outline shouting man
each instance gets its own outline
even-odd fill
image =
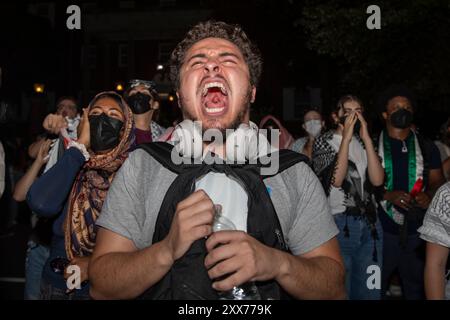
[[[255,283],[259,293],[255,297],[280,299],[288,296],[300,299],[337,299],[345,297],[343,264],[336,238],[338,231],[332,219],[324,192],[317,178],[306,163],[299,162],[263,180],[244,169],[232,168],[207,170],[196,180],[179,181],[185,172],[174,173],[170,164],[161,165],[161,154],[150,154],[143,150],[136,150],[130,156],[114,180],[98,222],[99,229],[96,246],[90,267],[91,295],[98,299],[129,299],[140,297],[155,299],[213,299],[228,291],[248,283]],[[256,97],[256,88],[262,69],[262,58],[240,27],[220,22],[208,21],[195,26],[177,46],[171,56],[171,73],[185,121],[201,121],[203,130],[214,129],[224,133],[227,129],[256,128],[249,120],[249,109]],[[212,232],[222,228],[213,228],[217,211],[233,223],[235,230]],[[216,149],[215,153],[224,157],[224,152]],[[167,211],[174,214],[167,219]]]

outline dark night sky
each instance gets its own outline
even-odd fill
[[[435,132],[436,126],[428,124],[432,116],[442,119],[450,110],[450,78],[443,76],[450,67],[445,54],[450,51],[448,42],[442,40],[449,38],[448,18],[450,10],[446,1],[400,1],[397,7],[393,7],[386,1],[379,1],[382,8],[382,21],[387,21],[381,31],[368,32],[365,27],[366,5],[356,1],[222,1],[177,1],[175,6],[161,7],[159,1],[136,2],[136,10],[160,10],[170,17],[171,10],[205,9],[210,10],[212,18],[241,24],[262,51],[265,62],[263,76],[255,106],[255,117],[270,111],[281,116],[282,87],[304,88],[309,86],[322,88],[323,111],[329,111],[340,95],[350,92],[360,95],[372,111],[377,94],[391,81],[408,83],[419,92],[419,102],[429,111],[421,114],[422,127],[431,133]],[[19,103],[21,94],[31,95],[33,83],[42,82],[46,84],[46,89],[55,92],[57,96],[63,94],[81,96],[84,104],[88,99],[88,93],[83,92],[83,75],[86,70],[81,60],[81,48],[88,30],[70,31],[65,28],[66,9],[68,1],[57,2],[54,25],[44,18],[27,13],[27,4],[38,4],[40,1],[25,1],[19,5],[14,1],[0,3],[0,36],[1,40],[0,61],[3,72],[1,93],[2,99],[9,99]],[[95,2],[97,12],[116,12],[125,22],[129,17],[130,10],[119,8],[120,1],[77,1],[78,4]],[[182,31],[174,41],[179,41],[189,26],[179,26]],[[324,13],[315,20],[314,9]],[[169,27],[170,22],[157,26],[163,30]],[[421,16],[418,11],[429,15],[429,19]],[[354,28],[351,21],[362,22]],[[104,58],[103,52],[98,55],[100,60]],[[314,29],[316,21],[322,22]],[[287,124],[294,128],[298,124]],[[370,115],[375,119],[375,112]]]

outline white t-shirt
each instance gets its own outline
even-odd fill
[[[222,207],[222,215],[232,221],[238,230],[247,231],[248,198],[247,194],[243,187],[236,181],[223,173],[210,172],[199,179],[196,183],[196,190],[203,189],[208,195],[214,204],[220,204]]]
[[[351,141],[349,145],[349,160],[353,162],[356,166],[357,170],[361,183],[360,190],[364,190],[365,177],[367,166],[367,155],[365,150],[362,146],[360,142],[353,136]],[[330,193],[328,198],[331,209],[333,214],[342,213],[346,211],[346,206],[354,206],[353,199],[346,199],[344,190],[341,188],[337,188],[331,185]],[[340,146],[342,140],[342,136],[337,134],[333,134],[333,138],[328,142],[338,154]]]

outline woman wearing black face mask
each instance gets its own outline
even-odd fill
[[[372,186],[382,186],[384,174],[376,153],[368,130],[366,121],[362,115],[363,107],[361,102],[356,96],[348,95],[342,97],[338,102],[336,110],[332,115],[335,129],[327,132],[318,137],[314,142],[312,158],[313,168],[321,181],[326,193],[336,224],[341,232],[337,237],[340,245],[346,268],[346,286],[348,298],[354,300],[376,300],[381,298],[380,290],[375,288],[371,290],[367,286],[367,268],[372,265],[381,266],[381,226],[377,218],[375,204],[372,199]],[[358,136],[354,135],[358,130]]]
[[[44,268],[41,294],[44,299],[89,299],[88,271],[90,255],[95,245],[96,231],[95,221],[99,216],[104,199],[111,183],[116,173],[127,157],[130,149],[135,141],[132,112],[123,99],[117,94],[113,92],[106,92],[97,95],[83,112],[83,117],[79,127],[79,140],[68,142],[68,147],[62,158],[48,171],[33,183],[27,196],[27,200],[32,210],[43,216],[54,216],[60,213],[53,226],[53,236],[50,256]],[[75,266],[75,273],[71,275],[66,273],[68,266]],[[79,269],[79,289],[75,288]]]

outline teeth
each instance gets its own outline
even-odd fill
[[[207,83],[204,87],[202,91],[202,95],[205,96],[206,96],[207,93],[209,88],[213,88],[215,87],[220,89],[222,93],[222,94],[227,95],[227,91],[225,87],[222,83],[218,82],[210,82],[212,83]]]
[[[206,111],[209,113],[215,113],[220,112],[224,110],[224,107],[219,107],[221,108],[206,108]]]

